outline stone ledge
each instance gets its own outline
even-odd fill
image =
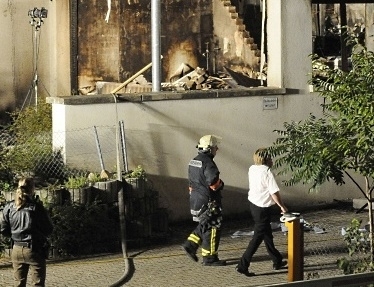
[[[167,92],[169,91],[161,92],[135,93],[117,94],[116,100],[112,94],[87,95],[71,96],[53,97],[49,97],[46,99],[47,103],[55,104],[72,105],[99,104],[107,103],[122,102],[138,102],[149,101],[172,100],[198,99],[211,98],[219,98],[257,96],[280,95],[286,94],[286,88],[264,87],[255,87],[253,88],[232,89],[226,90],[187,91],[181,92]]]
[[[367,202],[368,201],[364,198],[361,198],[357,199],[353,199],[353,208],[358,210],[362,208]],[[367,205],[364,209],[364,210],[368,210],[368,206]],[[373,208],[373,202],[372,204],[372,210]]]

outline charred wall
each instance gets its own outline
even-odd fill
[[[112,7],[110,15],[109,22],[105,22],[105,17],[108,8],[106,1],[92,0],[81,0],[78,2],[77,33],[77,44],[78,54],[77,61],[78,87],[81,89],[85,87],[94,87],[96,81],[104,80],[111,81],[119,81],[120,62],[119,47],[120,41],[119,18],[121,17],[119,1],[112,1]]]
[[[77,29],[78,55],[77,69],[80,88],[88,86],[95,86],[95,81],[122,82],[151,62],[151,4],[149,0],[127,1],[113,0],[108,24],[104,20],[107,9],[107,1],[80,0],[78,4],[78,25]],[[163,0],[161,4],[162,17],[161,22],[161,52],[163,56],[162,65],[162,81],[169,81],[169,77],[183,62],[195,68],[206,66],[206,59],[203,55],[205,48],[205,44],[213,38],[212,1],[208,0]],[[146,80],[151,81],[151,69],[144,73]]]

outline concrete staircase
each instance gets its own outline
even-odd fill
[[[244,62],[250,66],[254,71],[259,71],[261,51],[256,43],[254,43],[254,38],[251,37],[250,33],[245,26],[244,21],[241,17],[237,12],[236,7],[232,4],[230,0],[215,0],[217,5],[222,5],[224,10],[226,10],[228,15],[231,20],[231,25],[235,26],[235,32],[236,42],[240,38],[243,44],[243,50]]]

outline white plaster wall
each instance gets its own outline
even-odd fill
[[[13,96],[15,88],[13,80],[13,70],[14,54],[13,49],[14,43],[13,45],[14,40],[13,27],[12,23],[13,21],[12,17],[13,13],[13,5],[8,1],[2,1],[0,4],[2,7],[1,11],[2,11],[0,19],[0,26],[4,32],[0,34],[3,36],[3,41],[1,50],[3,54],[0,67],[1,82],[0,91],[0,98],[1,96],[0,107],[2,109],[6,109],[14,106],[14,98]],[[4,33],[5,31],[8,33]]]
[[[226,215],[248,211],[246,195],[247,191],[247,171],[252,162],[252,154],[257,148],[271,145],[277,136],[272,130],[282,129],[284,122],[304,120],[312,111],[317,116],[321,114],[321,99],[314,95],[296,94],[298,95],[278,95],[278,109],[263,110],[263,96],[253,96],[245,97],[157,101],[117,103],[117,114],[115,104],[71,105],[53,104],[53,117],[60,119],[54,123],[54,130],[69,130],[90,128],[94,125],[115,126],[116,120],[124,120],[129,166],[131,170],[139,164],[143,165],[152,180],[154,186],[160,193],[160,203],[162,207],[167,207],[171,213],[171,220],[189,219],[187,181],[187,168],[189,160],[196,155],[195,147],[200,137],[206,134],[215,134],[223,137],[216,159],[222,178],[225,182],[224,203]],[[323,186],[319,194],[308,194],[307,186],[286,187],[282,186],[280,177],[279,182],[286,204],[290,206],[309,206],[329,202],[335,199],[343,199],[360,196],[359,192],[351,184],[341,187],[330,184]],[[89,136],[86,143],[81,143],[87,150],[94,140]],[[111,164],[107,162],[108,167],[114,167],[116,163],[113,155]],[[94,167],[100,172],[99,161]],[[94,147],[91,156],[96,157]]]
[[[2,14],[0,18],[0,24],[2,28],[1,62],[0,69],[1,80],[2,84],[0,89],[1,103],[1,108],[12,104],[12,110],[17,102],[19,107],[24,103],[33,105],[35,101],[35,93],[33,87],[34,73],[36,67],[38,74],[38,90],[37,94],[40,99],[48,96],[65,95],[70,95],[70,66],[69,17],[68,0],[51,1],[49,0],[38,0],[32,1],[16,0],[14,1],[0,1],[0,10]],[[45,7],[48,11],[48,15],[38,31],[30,23],[31,18],[27,13],[35,7],[39,9]],[[35,64],[34,57],[34,49],[36,41],[38,44],[38,60]]]
[[[284,87],[291,89],[298,89],[301,93],[309,91],[307,82],[311,71],[311,62],[309,56],[312,52],[312,25],[311,0],[267,0],[267,6],[268,20],[267,24],[268,44],[268,86]]]

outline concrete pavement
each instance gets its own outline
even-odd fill
[[[287,268],[276,271],[272,270],[272,263],[267,254],[264,245],[262,244],[253,259],[250,269],[257,276],[247,277],[236,272],[235,267],[250,239],[250,235],[240,236],[233,239],[233,234],[237,231],[252,231],[249,220],[227,220],[224,225],[219,252],[219,258],[227,260],[227,266],[217,267],[201,266],[201,260],[197,263],[188,258],[180,246],[195,225],[174,227],[171,238],[164,243],[140,248],[128,248],[128,255],[133,261],[135,269],[130,279],[124,286],[153,286],[158,287],[195,285],[208,287],[231,286],[263,286],[288,282]],[[303,219],[324,232],[318,234],[312,230],[304,232],[304,280],[342,275],[341,271],[337,269],[336,260],[340,257],[347,256],[340,228],[349,226],[350,222],[354,217],[367,222],[367,212],[356,214],[353,210],[334,208],[302,213]],[[124,273],[125,265],[122,254],[108,254],[75,260],[55,261],[48,261],[46,287],[79,286],[110,286],[119,280]],[[0,259],[0,286],[12,286],[12,270],[8,259]],[[275,230],[274,235],[275,244],[287,260],[287,235],[280,230]]]

